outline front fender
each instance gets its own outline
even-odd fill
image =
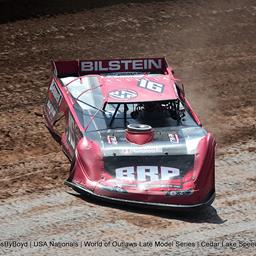
[[[101,179],[103,171],[104,171],[104,165],[101,151],[97,143],[90,141],[84,137],[82,138],[81,138],[77,145],[75,155],[75,162],[73,168],[71,172],[72,181],[79,184],[83,185],[87,187],[94,187],[95,185],[94,183],[99,181]]]
[[[212,134],[210,133],[209,133],[199,142],[195,156],[194,168],[194,172],[193,179],[196,186],[202,193],[202,195],[206,195],[211,192],[215,190],[215,152],[216,142]]]

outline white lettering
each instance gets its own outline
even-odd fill
[[[146,89],[152,91],[159,93],[162,93],[164,89],[164,84],[162,84],[155,82],[144,79],[141,79],[138,84],[138,86]]]
[[[95,61],[94,64],[94,69],[92,70],[96,71],[100,70],[98,68],[99,64],[98,66],[98,61]]]
[[[154,67],[154,68],[159,69],[161,68],[162,64],[161,65],[162,61],[163,60],[159,59],[156,61],[158,62],[154,61],[156,60],[150,59],[148,61],[148,68],[151,69]]]
[[[143,70],[143,64],[142,60],[134,60],[132,63],[132,69],[135,70]]]
[[[110,70],[106,67],[103,67],[103,65],[102,61],[99,61],[99,71],[107,71]]]
[[[120,69],[120,61],[110,61],[109,64],[109,70],[114,71],[119,71]]]
[[[129,72],[143,70],[152,70],[152,71],[156,70],[161,69],[162,65],[162,59],[125,59],[121,60],[107,60],[85,61],[81,61],[80,64],[81,72],[100,71],[112,71]]]
[[[167,180],[171,179],[176,176],[179,176],[180,174],[180,170],[176,168],[168,167],[161,167],[161,180]]]
[[[148,68],[148,64],[147,66],[148,63],[148,60],[146,58],[144,61],[144,69],[147,69]]]
[[[93,71],[94,70],[93,63],[94,62],[89,61],[91,62],[87,61],[89,62],[81,62],[81,71],[85,71],[83,72],[89,71]]]
[[[127,179],[135,181],[135,180],[142,181],[150,181],[169,180],[180,175],[180,170],[176,168],[170,167],[165,167],[161,166],[160,168],[157,166],[137,166],[136,168],[132,166],[118,168],[115,170],[116,174],[116,178],[123,179]]]
[[[148,81],[145,79],[141,79],[139,82],[138,86],[144,88],[148,87],[147,86]]]
[[[116,172],[116,178],[122,179],[126,179],[135,180],[135,176],[134,167],[122,167],[124,168],[119,168],[115,170]]]
[[[140,181],[158,181],[159,179],[158,167],[156,166],[138,166],[137,169],[137,179]]]
[[[155,82],[149,81],[147,85],[147,88],[150,90],[160,93],[162,92],[164,86],[165,85],[161,84]]]
[[[132,60],[121,60],[121,64],[124,64],[124,69],[125,71],[129,70],[129,64],[132,63]]]

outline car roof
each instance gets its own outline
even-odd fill
[[[174,100],[178,98],[178,96],[175,85],[175,81],[169,75],[157,74],[150,74],[144,75],[140,75],[116,76],[106,76],[101,79],[102,87],[102,91],[106,102],[113,103],[123,103],[140,102],[159,101]]]
[[[124,75],[111,74],[106,76],[92,75],[86,75],[78,78],[76,77],[69,77],[61,78],[63,85],[66,86],[69,91],[74,98],[78,98],[82,101],[89,102],[96,98],[93,105],[97,105],[98,107],[104,103],[128,103],[160,101],[175,100],[179,97],[178,96],[175,85],[175,81],[170,75],[156,74],[148,74],[146,75],[142,74]]]

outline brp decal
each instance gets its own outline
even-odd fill
[[[120,179],[124,179],[142,181],[152,181],[169,180],[174,178],[175,177],[180,175],[180,170],[176,168],[171,167],[167,167],[161,166],[162,167],[154,166],[136,166],[138,167],[131,166],[127,166],[129,167],[124,167],[118,168],[115,170],[116,176],[116,178]]]
[[[124,89],[123,90],[119,90],[113,91],[108,94],[109,96],[109,97],[117,99],[129,99],[134,98],[138,96],[137,94],[138,93],[132,90],[128,90]]]
[[[51,83],[49,90],[50,88],[50,91],[52,94],[58,106],[59,106],[62,100],[62,95],[58,87],[54,81],[53,80],[52,85]]]
[[[151,81],[145,79],[141,79],[138,84],[138,87],[145,88],[147,90],[152,91],[158,93],[162,93],[164,90],[164,84],[159,83]]]

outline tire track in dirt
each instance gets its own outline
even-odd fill
[[[62,153],[50,153],[50,154],[38,156],[36,157],[26,158],[15,163],[5,164],[0,167],[1,176],[0,180],[1,184],[0,191],[0,199],[34,193],[35,192],[43,192],[49,189],[58,187],[62,187],[64,181],[68,176],[68,171],[69,163],[65,157]]]

